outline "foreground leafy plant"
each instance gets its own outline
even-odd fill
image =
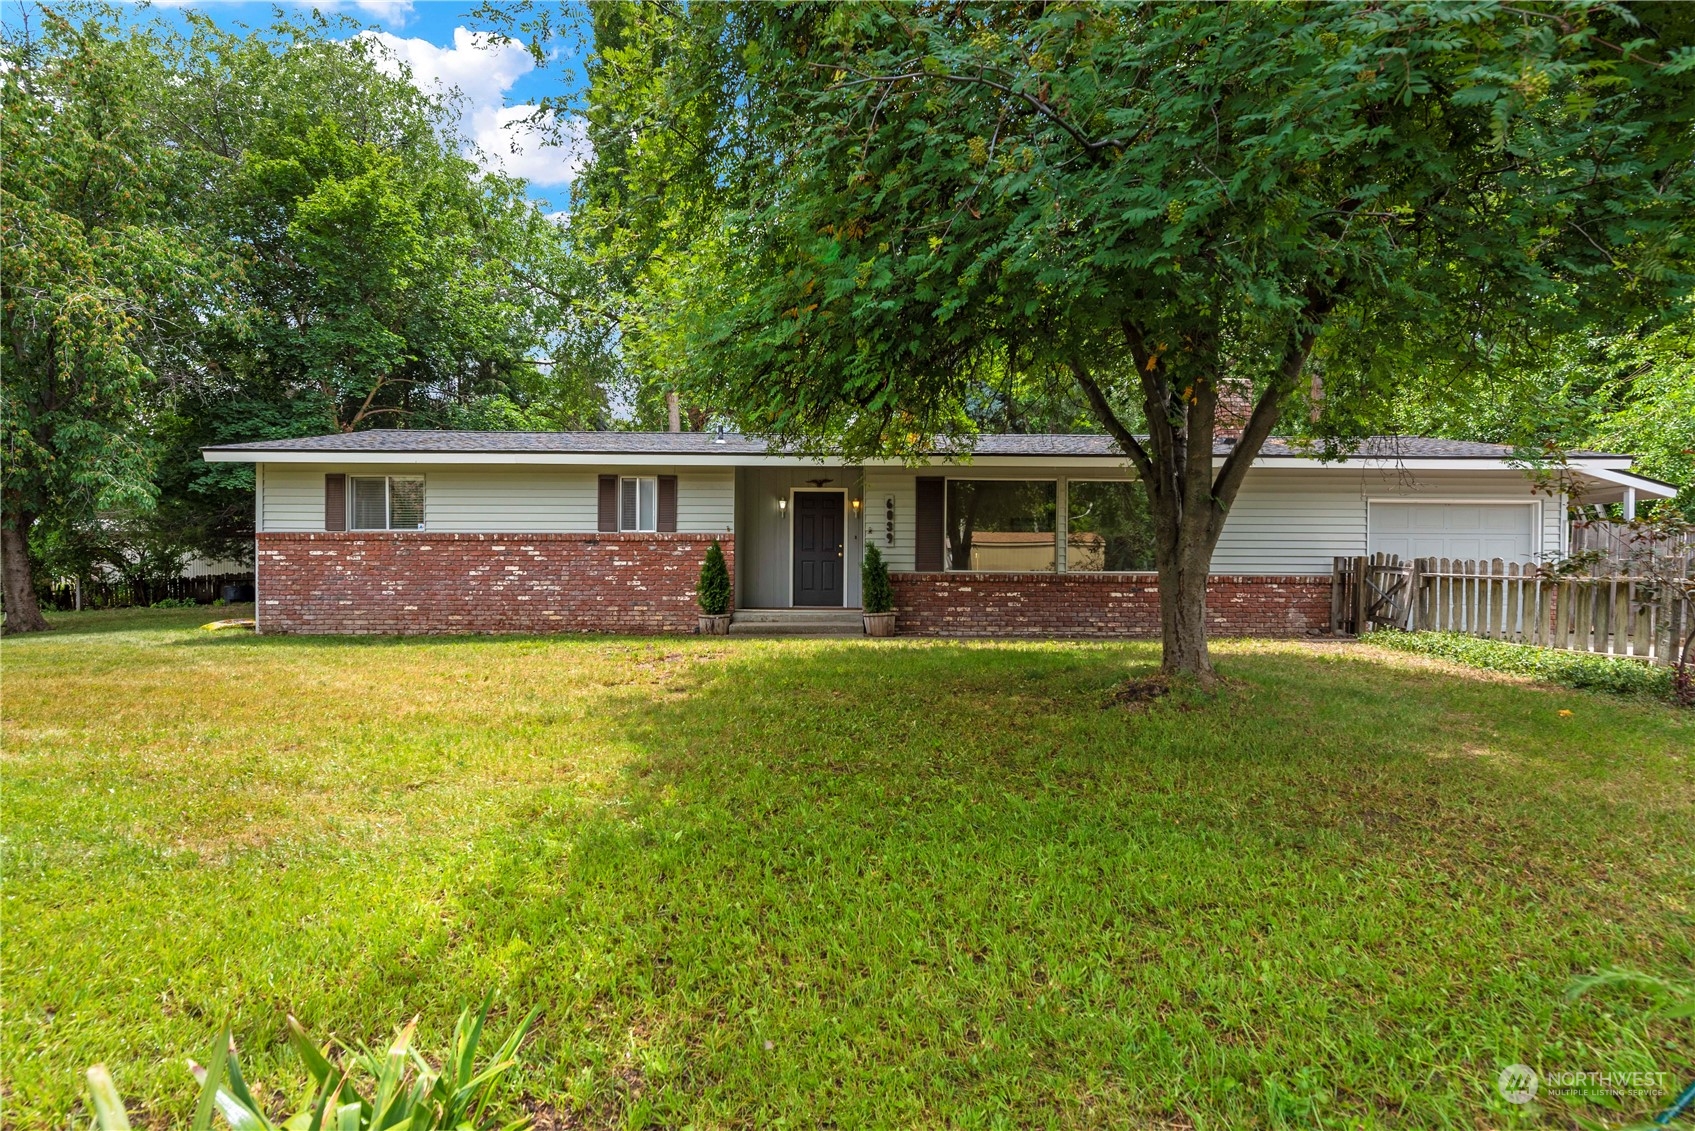
[[[1557,650],[1526,644],[1476,638],[1455,632],[1405,632],[1388,630],[1369,633],[1361,639],[1380,647],[1452,660],[1485,670],[1525,674],[1578,689],[1669,697],[1672,691],[1673,669],[1652,666],[1640,660]]]
[[[389,1128],[419,1131],[494,1127],[485,1120],[496,1087],[516,1064],[516,1052],[537,1014],[533,1009],[479,1071],[475,1057],[493,994],[474,1017],[468,1008],[460,1014],[439,1070],[411,1046],[417,1019],[404,1026],[381,1056],[364,1045],[341,1047],[341,1065],[331,1059],[331,1045],[315,1046],[295,1018],[288,1017],[290,1039],[314,1083],[305,1104],[280,1124],[272,1121],[244,1082],[230,1028],[226,1025],[208,1051],[206,1066],[188,1062],[201,1087],[191,1128],[200,1131],[210,1128],[214,1111],[220,1112],[234,1131],[369,1131]],[[90,1094],[98,1131],[128,1131],[130,1126],[120,1094],[104,1065],[96,1065],[88,1071]],[[369,1077],[375,1088],[367,1096],[355,1082],[356,1075]],[[516,1131],[529,1125],[528,1116],[503,1125],[503,1131]]]

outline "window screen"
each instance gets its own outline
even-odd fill
[[[1072,572],[1142,571],[1154,569],[1154,530],[1145,490],[1136,481],[1072,481],[1068,483],[1066,570]]]
[[[406,476],[402,477],[351,477],[351,528],[355,530],[418,530],[424,527],[425,480],[421,477]]]
[[[620,530],[647,532],[657,530],[657,479],[652,477],[626,478],[621,481]]]
[[[1056,483],[1047,481],[987,480],[948,480],[946,487],[946,512],[945,531],[947,567],[954,570],[989,571],[1052,571],[1057,567]]]
[[[389,477],[389,528],[394,529],[421,529],[424,524],[424,480],[420,477]]]
[[[382,477],[352,477],[352,516],[351,527],[356,530],[377,530],[386,529],[388,525],[386,479]]]

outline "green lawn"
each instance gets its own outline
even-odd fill
[[[1508,1127],[1652,1113],[1652,1097],[1618,1112],[1555,1095],[1524,1111],[1495,1096],[1496,1071],[1518,1060],[1546,1070],[1695,1073],[1690,1023],[1645,1020],[1645,1001],[1620,992],[1565,1000],[1572,978],[1615,965],[1688,980],[1695,965],[1695,714],[1647,702],[1555,689],[1363,647],[1220,643],[1225,694],[1133,710],[1107,705],[1114,684],[1158,659],[1154,645],[574,638],[295,639],[195,632],[208,612],[67,614],[54,634],[4,642],[4,1123],[9,1127],[65,1126],[89,1063],[104,1059],[141,1116],[162,1127],[191,1110],[193,1090],[182,1064],[230,1014],[253,1078],[292,1089],[301,1080],[281,1036],[287,1010],[313,1030],[374,1039],[417,1012],[426,1049],[491,985],[503,1004],[495,1035],[532,1004],[543,1012],[514,1093],[564,1126]]]

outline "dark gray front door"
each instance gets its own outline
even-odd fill
[[[844,602],[844,494],[833,491],[797,491],[794,497],[793,533],[793,604],[797,606],[842,606]]]

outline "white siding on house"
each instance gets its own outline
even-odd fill
[[[598,474],[678,475],[678,531],[723,534],[737,525],[735,468],[605,466],[361,465],[270,463],[259,468],[257,513],[262,531],[323,531],[324,474],[422,474],[426,481],[426,530],[442,532],[522,533],[595,531]],[[1328,574],[1334,557],[1367,553],[1367,501],[1518,501],[1539,503],[1535,548],[1545,559],[1561,552],[1564,502],[1535,492],[1526,476],[1517,470],[1416,472],[1318,466],[1251,470],[1228,518],[1213,561],[1213,572],[1247,574]],[[1105,479],[1123,475],[1121,468],[1057,473],[1039,465],[1028,468],[868,468],[863,472],[863,533],[880,548],[893,571],[913,569],[915,480],[920,474],[978,478]],[[894,499],[894,543],[886,539],[885,501]],[[816,469],[783,469],[780,475],[802,483]],[[846,468],[825,471],[844,484],[854,478]],[[740,552],[756,553],[751,543]],[[758,531],[740,530],[749,539]]]
[[[353,475],[424,475],[426,488],[425,529],[436,532],[501,533],[592,532],[598,528],[598,474],[678,475],[678,531],[723,534],[732,528],[734,511],[734,469],[659,468],[506,467],[435,465],[400,465],[268,464],[264,468],[259,490],[259,527],[266,532],[324,531],[324,475],[337,472]]]
[[[678,531],[685,532],[726,534],[734,532],[736,471],[729,467],[722,469],[678,469]]]
[[[1525,474],[1516,470],[1465,472],[1401,472],[1327,466],[1251,470],[1226,521],[1212,564],[1213,572],[1235,574],[1329,574],[1334,556],[1353,556],[1367,553],[1367,500],[1464,499],[1474,501],[1541,501],[1537,547],[1544,558],[1559,554],[1564,508],[1562,501],[1535,492]],[[1057,478],[1091,480],[1116,478],[1124,472],[1108,467],[1099,472],[1066,470],[1061,476],[1038,466],[1027,470],[955,468],[865,470],[866,533],[875,539],[893,571],[913,569],[914,479],[922,474],[962,478]],[[896,504],[896,539],[892,547],[883,538],[883,502],[892,496]]]
[[[918,472],[902,469],[867,468],[864,472],[864,512],[862,519],[866,541],[878,547],[891,571],[911,571],[914,565],[914,539],[915,481]],[[888,542],[886,502],[892,498],[894,502],[894,542]],[[923,474],[940,474],[933,471],[927,471]]]
[[[1329,574],[1335,557],[1367,553],[1367,501],[1467,500],[1540,502],[1541,524],[1536,546],[1544,558],[1559,554],[1563,509],[1559,499],[1536,493],[1527,477],[1517,469],[1494,472],[1420,472],[1331,467],[1304,469],[1258,469],[1250,471],[1228,517],[1211,565],[1214,572],[1252,574]]]

